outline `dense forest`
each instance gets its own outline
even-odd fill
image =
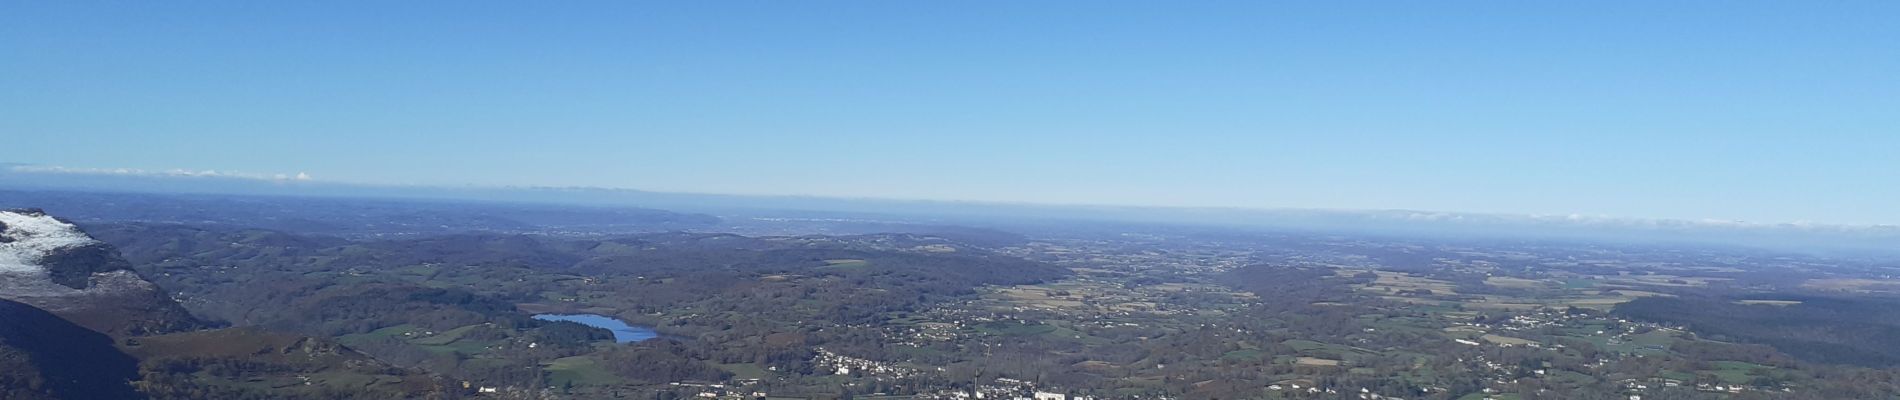
[[[1682,324],[1715,340],[1765,344],[1796,357],[1816,362],[1885,367],[1900,365],[1900,299],[1863,297],[1853,298],[1810,296],[1782,296],[1780,301],[1798,301],[1798,304],[1773,305],[1767,304],[1743,304],[1739,298],[1701,296],[1643,298],[1619,305],[1615,310],[1617,314],[1643,320],[1664,321]]]

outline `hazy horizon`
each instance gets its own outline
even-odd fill
[[[668,192],[1042,204],[1261,209],[1418,210],[1470,213],[1862,225],[1900,225],[1899,135],[1900,83],[1886,75],[1900,67],[1893,3],[1505,4],[1084,4],[1078,3],[870,4],[833,8],[781,3],[577,3],[529,7],[499,3],[385,3],[372,12],[334,5],[215,2],[178,4],[13,3],[0,18],[0,53],[34,56],[0,58],[0,132],[8,135],[7,161],[77,170],[224,171],[264,178],[392,185],[602,187]]]
[[[1213,207],[1051,203],[799,195],[765,195],[658,191],[645,189],[581,186],[441,185],[340,182],[287,173],[265,174],[230,171],[87,169],[41,166],[0,162],[0,189],[169,194],[314,197],[477,201],[629,207],[698,212],[760,211],[837,213],[935,218],[963,218],[1027,217],[1050,221],[1112,221],[1269,228],[1317,228],[1350,231],[1405,231],[1411,234],[1427,234],[1436,229],[1444,235],[1479,233],[1485,237],[1529,232],[1514,228],[1585,232],[1602,239],[1605,232],[1665,232],[1681,238],[1706,239],[1737,233],[1814,238],[1836,237],[1870,240],[1878,248],[1900,237],[1900,224],[1837,224],[1808,221],[1759,221],[1667,218],[1609,215],[1485,213],[1459,210]]]

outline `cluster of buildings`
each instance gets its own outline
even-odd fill
[[[1650,378],[1646,380],[1626,379],[1622,381],[1625,390],[1629,392],[1631,400],[1641,400],[1641,393],[1652,390],[1683,387],[1689,384],[1681,380],[1661,378]],[[1761,387],[1737,384],[1705,383],[1696,383],[1693,388],[1697,391],[1707,393],[1717,393],[1738,394],[1746,392],[1771,393],[1777,392],[1784,393],[1790,393],[1794,392],[1793,388],[1785,387],[1775,388]]]
[[[706,384],[674,382],[669,385],[679,389],[694,390],[700,390],[692,397],[702,400],[756,400],[768,398],[768,393],[760,391],[748,391],[738,387],[729,386],[724,384]]]
[[[838,354],[822,348],[816,348],[813,364],[817,370],[830,372],[837,375],[851,375],[855,374],[880,378],[902,379],[918,375],[920,371],[910,368],[899,366],[893,363],[875,361]]]
[[[998,378],[991,382],[975,384],[970,390],[946,390],[928,394],[920,394],[916,398],[922,400],[926,399],[931,400],[1098,400],[1092,396],[1073,394],[1053,388],[1039,387],[1034,382],[1009,378]],[[1169,398],[1156,398],[1155,400],[1174,400]]]

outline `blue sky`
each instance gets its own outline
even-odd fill
[[[365,183],[592,186],[672,191],[1090,204],[1424,210],[1900,224],[1900,14],[1900,2],[1129,2],[219,2],[198,2],[6,2],[0,17],[0,162],[91,168],[185,169],[309,174],[317,179]]]

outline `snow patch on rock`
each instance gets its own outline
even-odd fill
[[[97,242],[73,225],[41,213],[14,211],[0,211],[0,222],[5,228],[0,234],[10,240],[0,243],[0,274],[17,275],[44,275],[47,271],[39,262],[45,255],[57,250],[91,244]]]

